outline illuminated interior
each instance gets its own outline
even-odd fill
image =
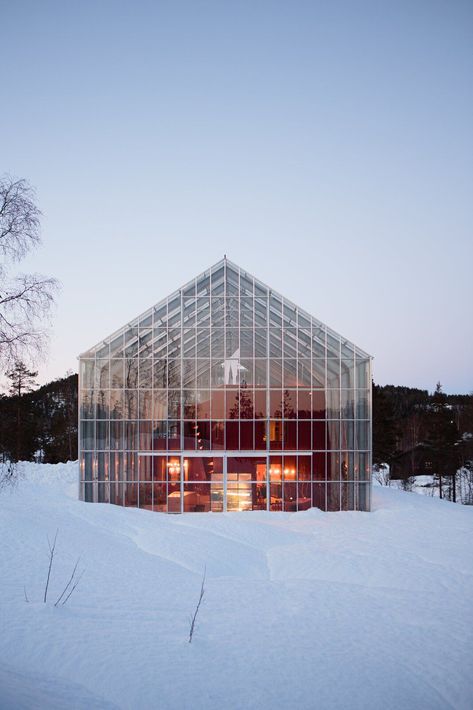
[[[316,507],[326,510],[369,510],[371,457],[371,357],[235,265],[224,259],[80,357],[80,495],[84,501],[112,503],[162,512],[295,511]]]

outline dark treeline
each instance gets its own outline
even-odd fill
[[[402,479],[418,475],[431,475],[435,477],[441,497],[456,500],[457,471],[461,468],[473,470],[473,395],[448,395],[443,392],[439,382],[434,393],[430,394],[425,390],[403,387],[373,385],[373,464],[390,464],[391,478]]]
[[[78,385],[77,373],[58,379],[33,390],[36,373],[28,371],[20,362],[7,375],[11,383],[8,394],[0,395],[0,455],[5,459],[13,461],[26,460],[30,461],[35,460],[47,463],[54,463],[77,459],[77,440],[78,428],[77,419],[78,399],[77,395]]]

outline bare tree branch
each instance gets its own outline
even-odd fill
[[[0,178],[0,253],[12,260],[17,261],[24,257],[26,253],[40,241],[40,211],[35,204],[35,190],[23,179],[16,180],[8,175]]]
[[[39,220],[41,213],[34,203],[35,193],[32,187],[24,180],[16,180],[9,176],[0,177],[0,257],[4,256],[4,264],[0,266],[0,366],[7,366],[16,360],[24,358],[25,352],[34,358],[43,353],[47,339],[47,331],[45,327],[58,287],[58,282],[54,279],[35,274],[20,274],[14,277],[9,276],[7,267],[9,262],[17,261],[24,257],[28,251],[40,242],[40,227]]]

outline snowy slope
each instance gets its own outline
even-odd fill
[[[77,501],[76,464],[52,466],[29,464],[17,489],[0,496],[0,709],[100,708],[147,709],[334,708],[400,710],[470,709],[473,705],[472,675],[473,509],[387,488],[375,487],[373,513],[248,513],[167,515]],[[67,605],[55,609],[53,605],[80,555],[84,576]],[[60,529],[48,604],[41,603],[48,559],[47,538]],[[206,589],[192,645],[188,643],[189,619],[197,602],[204,565],[207,570]]]

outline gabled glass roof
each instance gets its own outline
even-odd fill
[[[212,356],[239,359],[245,350],[252,351],[256,357],[279,357],[283,346],[284,358],[368,359],[369,355],[278,293],[229,260],[225,258],[169,296],[81,355],[80,358],[127,358],[152,356],[153,358],[208,357],[210,334],[212,338]]]

